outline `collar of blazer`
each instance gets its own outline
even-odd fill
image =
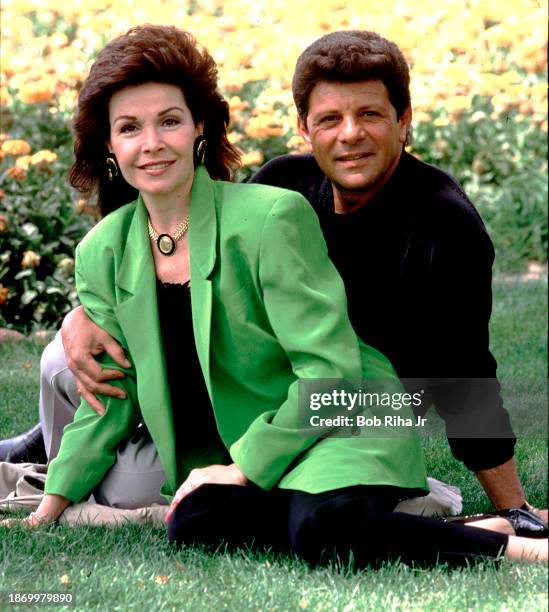
[[[216,259],[216,242],[217,230],[215,196],[213,182],[204,166],[199,166],[196,170],[191,193],[189,224],[189,239],[191,263],[191,273],[196,272],[203,278],[208,278],[214,267]],[[124,254],[118,274],[117,285],[125,291],[131,294],[138,292],[142,284],[143,266],[149,266],[152,262],[147,225],[147,210],[140,195],[139,195],[134,215],[128,231]]]
[[[169,390],[165,371],[163,349],[156,298],[156,277],[147,228],[147,210],[140,196],[129,226],[116,284],[122,290],[120,301],[115,308],[116,315],[128,344],[136,368],[138,392],[143,417],[154,440],[167,477],[169,488],[176,486],[175,444]],[[210,339],[212,296],[212,284],[209,278],[215,265],[217,228],[215,193],[214,185],[205,168],[201,166],[196,171],[191,194],[189,229],[192,317],[196,347],[207,387],[211,395],[210,368]]]

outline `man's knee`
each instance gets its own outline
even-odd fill
[[[41,388],[45,387],[50,388],[55,392],[61,394],[66,399],[72,403],[76,400],[77,405],[79,400],[75,379],[71,371],[68,369],[60,333],[59,331],[52,342],[47,345],[42,354],[40,364],[40,382]]]

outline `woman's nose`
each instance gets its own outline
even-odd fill
[[[144,135],[143,148],[145,151],[158,150],[164,146],[161,138],[158,131],[155,127],[144,128]]]

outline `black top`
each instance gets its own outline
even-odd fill
[[[489,350],[488,324],[491,312],[491,270],[494,258],[494,249],[480,216],[458,183],[448,174],[404,152],[395,171],[378,195],[364,206],[349,214],[335,214],[331,183],[318,166],[312,155],[286,155],[270,161],[250,180],[298,191],[308,199],[318,215],[330,256],[344,280],[351,322],[362,339],[388,356],[401,378],[432,378],[465,377],[492,379],[489,407],[483,402],[482,408],[493,414],[499,431],[504,431],[511,439],[485,444],[487,440],[450,440],[453,452],[473,470],[501,464],[512,456],[514,443],[507,414],[503,407],[496,380],[496,362]],[[450,415],[474,406],[456,405],[456,393],[437,394],[436,388],[430,396],[448,426]],[[481,456],[489,446],[490,457]]]
[[[176,449],[180,471],[179,477],[181,482],[191,469],[219,463],[226,464],[231,462],[229,455],[219,436],[212,407],[207,390],[196,350],[192,325],[190,285],[163,283],[157,279],[157,296],[159,317],[163,343],[167,378],[170,394],[176,439]]]

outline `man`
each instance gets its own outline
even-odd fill
[[[515,441],[496,381],[496,363],[489,350],[488,326],[491,310],[491,269],[495,251],[478,214],[458,184],[441,170],[423,163],[403,151],[412,120],[408,68],[398,46],[371,32],[352,31],[327,34],[307,48],[298,60],[292,85],[300,134],[311,147],[312,155],[283,156],[268,163],[252,180],[295,190],[306,196],[318,214],[330,254],[346,285],[350,318],[360,338],[388,355],[401,378],[429,379],[428,396],[445,420],[452,453],[474,472],[496,509],[529,508],[514,463]],[[117,395],[121,392],[104,382],[120,375],[119,371],[102,371],[91,357],[105,350],[124,366],[124,355],[114,341],[88,321],[80,309],[66,317],[62,330],[68,365],[76,373],[79,393],[99,411],[103,408],[93,394]],[[70,420],[75,399],[62,398],[70,384],[59,384],[68,374],[59,348],[47,350],[43,359],[43,376],[49,376],[41,388],[41,423],[55,419]],[[46,439],[49,457],[57,451],[60,435],[48,425]],[[475,438],[463,438],[463,424],[480,424]],[[475,385],[472,379],[485,379],[484,385]],[[548,511],[536,511],[546,521]],[[496,430],[502,437],[488,437]]]

